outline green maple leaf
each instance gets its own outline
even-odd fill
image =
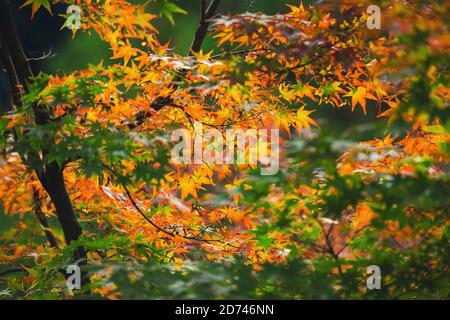
[[[187,11],[186,11],[175,4],[171,2],[165,1],[158,5],[161,15],[166,17],[173,26],[175,23],[173,16],[173,14],[178,13],[183,14],[187,14]]]

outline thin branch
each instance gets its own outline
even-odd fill
[[[201,0],[201,19],[196,31],[193,41],[191,45],[189,55],[192,55],[200,51],[203,41],[207,33],[210,20],[214,15],[221,1],[222,0],[212,0],[210,4],[205,11],[205,0]]]
[[[273,49],[261,48],[255,48],[253,49],[245,49],[227,52],[222,53],[210,56],[211,59],[216,59],[233,55],[242,55],[250,53],[264,52],[269,51],[273,51]]]
[[[162,228],[156,224],[149,218],[145,215],[145,214],[140,208],[132,196],[129,190],[124,183],[121,183],[121,185],[125,191],[126,194],[130,201],[133,205],[135,208],[144,219],[159,231],[160,231],[172,237],[176,237],[177,235],[173,233]]]
[[[47,54],[44,50],[42,53],[42,56],[36,57],[30,57],[29,56],[28,61],[38,61],[52,58],[57,56],[56,53],[53,52],[53,48],[50,48]]]
[[[8,78],[10,86],[10,93],[11,101],[10,110],[13,110],[13,105],[20,105],[21,97],[23,93],[14,65],[11,55],[7,47],[3,45],[0,45],[0,58],[3,64],[5,72]]]
[[[41,208],[41,199],[40,201],[38,190],[35,188],[33,191],[33,196],[35,208],[35,213],[39,222],[44,230],[46,236],[48,240],[51,247],[58,248],[58,242],[56,238],[51,230],[47,219]]]
[[[339,249],[336,253],[338,257],[351,243],[366,227],[362,227],[356,231],[355,232],[351,238],[343,245],[341,249]]]
[[[201,18],[189,51],[188,55],[191,56],[195,53],[199,52],[201,48],[204,39],[207,33],[210,20],[214,15],[221,1],[222,0],[212,0],[210,4],[205,11],[206,4],[206,0],[201,0]],[[149,106],[154,110],[158,111],[167,105],[173,102],[172,97],[159,97]],[[177,75],[177,76],[174,80],[175,83],[184,75],[182,73]],[[178,86],[175,84],[175,88]]]
[[[206,0],[201,0],[201,23],[205,21],[206,19]]]
[[[221,240],[215,239],[205,239],[196,237],[179,235],[169,231],[161,227],[156,224],[149,218],[145,214],[134,199],[131,194],[131,193],[127,187],[123,182],[119,181],[119,182],[133,206],[144,219],[155,228],[159,231],[171,237],[176,237],[178,236],[188,240],[210,243],[214,242],[225,243]],[[102,164],[107,170],[117,176],[116,172],[112,168],[105,164]],[[232,245],[227,244],[231,247]]]
[[[331,225],[328,230],[328,231],[329,232],[325,231],[325,228],[323,224],[317,216],[315,216],[315,219],[319,224],[321,228],[326,244],[327,248],[326,248],[328,252],[329,252],[335,261],[337,265],[339,274],[342,278],[343,274],[343,271],[338,254],[335,251],[331,242],[331,232],[334,225]]]
[[[15,273],[21,273],[19,272],[26,273],[30,273],[24,268],[12,268],[14,269],[10,269],[0,272],[0,277]]]

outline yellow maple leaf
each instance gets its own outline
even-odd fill
[[[366,88],[362,87],[357,87],[357,89],[349,93],[347,96],[351,96],[352,98],[352,111],[354,111],[356,105],[358,102],[361,106],[363,110],[364,114],[366,114],[366,96],[367,92]]]
[[[298,131],[299,131],[300,133],[303,128],[310,128],[312,124],[312,126],[318,127],[318,125],[309,115],[315,111],[311,110],[304,110],[305,106],[302,107],[297,110],[296,122],[296,126]]]
[[[196,186],[194,182],[190,176],[186,175],[184,175],[184,176],[178,179],[179,185],[181,189],[181,197],[183,201],[190,193],[193,197],[197,198],[197,191]]]

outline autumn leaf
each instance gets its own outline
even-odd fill
[[[318,127],[318,125],[313,119],[308,116],[315,111],[311,110],[305,110],[305,106],[304,106],[300,108],[299,108],[296,115],[296,127],[299,132],[301,132],[303,128],[310,128],[312,124],[312,126]]]
[[[181,191],[181,199],[184,200],[188,195],[192,195],[195,198],[197,198],[197,190],[196,185],[192,178],[188,175],[184,175],[184,176],[179,178],[178,181]]]
[[[366,88],[362,87],[357,87],[357,88],[348,94],[347,96],[351,96],[352,98],[352,111],[354,111],[356,105],[358,102],[361,106],[363,110],[364,114],[366,114]]]
[[[51,5],[49,1],[50,0],[26,0],[25,3],[22,4],[20,8],[31,5],[32,13],[31,17],[33,18],[36,13],[41,7],[42,5],[52,16],[53,14],[51,9]]]
[[[279,299],[420,298],[443,299],[448,298],[448,189],[449,181],[448,68],[449,36],[447,18],[449,2],[431,0],[419,11],[416,1],[379,2],[384,23],[396,27],[369,31],[366,11],[358,0],[346,0],[344,6],[328,1],[288,4],[288,8],[276,1],[259,1],[258,7],[242,12],[226,1],[204,0],[184,11],[176,0],[134,1],[23,0],[21,8],[30,6],[32,18],[41,7],[52,13],[51,3],[66,7],[75,3],[83,8],[82,28],[89,36],[64,44],[72,63],[51,74],[41,72],[47,61],[32,65],[20,52],[28,52],[19,39],[4,41],[0,57],[6,88],[0,123],[0,251],[1,295],[11,299],[144,298],[234,299],[244,297]],[[66,290],[61,271],[74,262],[89,279],[89,290]],[[0,39],[12,39],[4,32],[29,23],[25,37],[49,38],[16,13],[1,22]],[[380,265],[389,290],[364,290],[367,266]],[[351,112],[360,106],[366,115],[368,100],[375,101],[378,117],[360,118]],[[194,23],[176,23],[180,13],[201,18]],[[80,44],[100,46],[79,51]],[[157,16],[170,22],[152,24]],[[183,161],[174,161],[173,152],[183,156]],[[196,50],[183,47],[185,43],[195,43]],[[212,49],[205,38],[217,39]],[[105,47],[104,63],[97,62]],[[14,1],[0,1],[1,8]]]
[[[112,58],[112,59],[116,59],[123,58],[124,62],[124,63],[126,66],[132,57],[137,55],[136,51],[133,48],[129,43],[127,43],[119,46],[114,55]]]

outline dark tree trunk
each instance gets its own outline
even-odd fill
[[[71,201],[68,193],[66,187],[63,174],[63,169],[55,162],[45,165],[42,171],[38,175],[42,185],[49,195],[55,207],[57,216],[63,230],[66,243],[69,244],[73,241],[77,240],[82,234],[82,230],[77,221]],[[75,249],[74,256],[75,263],[82,266],[87,264],[87,255],[83,246],[80,246]],[[82,284],[86,284],[89,283],[89,274],[82,268]]]
[[[82,231],[76,219],[70,198],[67,192],[62,169],[53,161],[52,163],[45,165],[42,171],[38,173],[39,179],[50,197],[55,207],[58,218],[63,228],[65,239],[68,244],[78,239],[82,232]]]
[[[22,85],[26,93],[28,80],[33,76],[31,69],[16,30],[14,20],[12,14],[9,0],[0,0],[0,38],[3,49],[0,56],[8,74],[8,79],[10,80],[15,102],[16,104],[21,100],[17,98],[17,84]],[[79,238],[82,233],[82,230],[77,221],[71,201],[66,188],[63,173],[63,169],[55,161],[49,164],[45,164],[45,158],[46,154],[45,150],[41,150],[44,159],[42,167],[35,169],[41,183],[53,202],[58,218],[64,233],[66,243],[69,244]],[[42,125],[50,121],[50,116],[42,106],[34,105],[34,112],[36,125]],[[87,263],[87,256],[83,246],[76,249],[74,258],[78,263],[83,265]],[[35,151],[30,150],[29,156]],[[85,282],[86,284],[86,273],[84,273]],[[48,143],[54,143],[54,141],[48,141]]]

